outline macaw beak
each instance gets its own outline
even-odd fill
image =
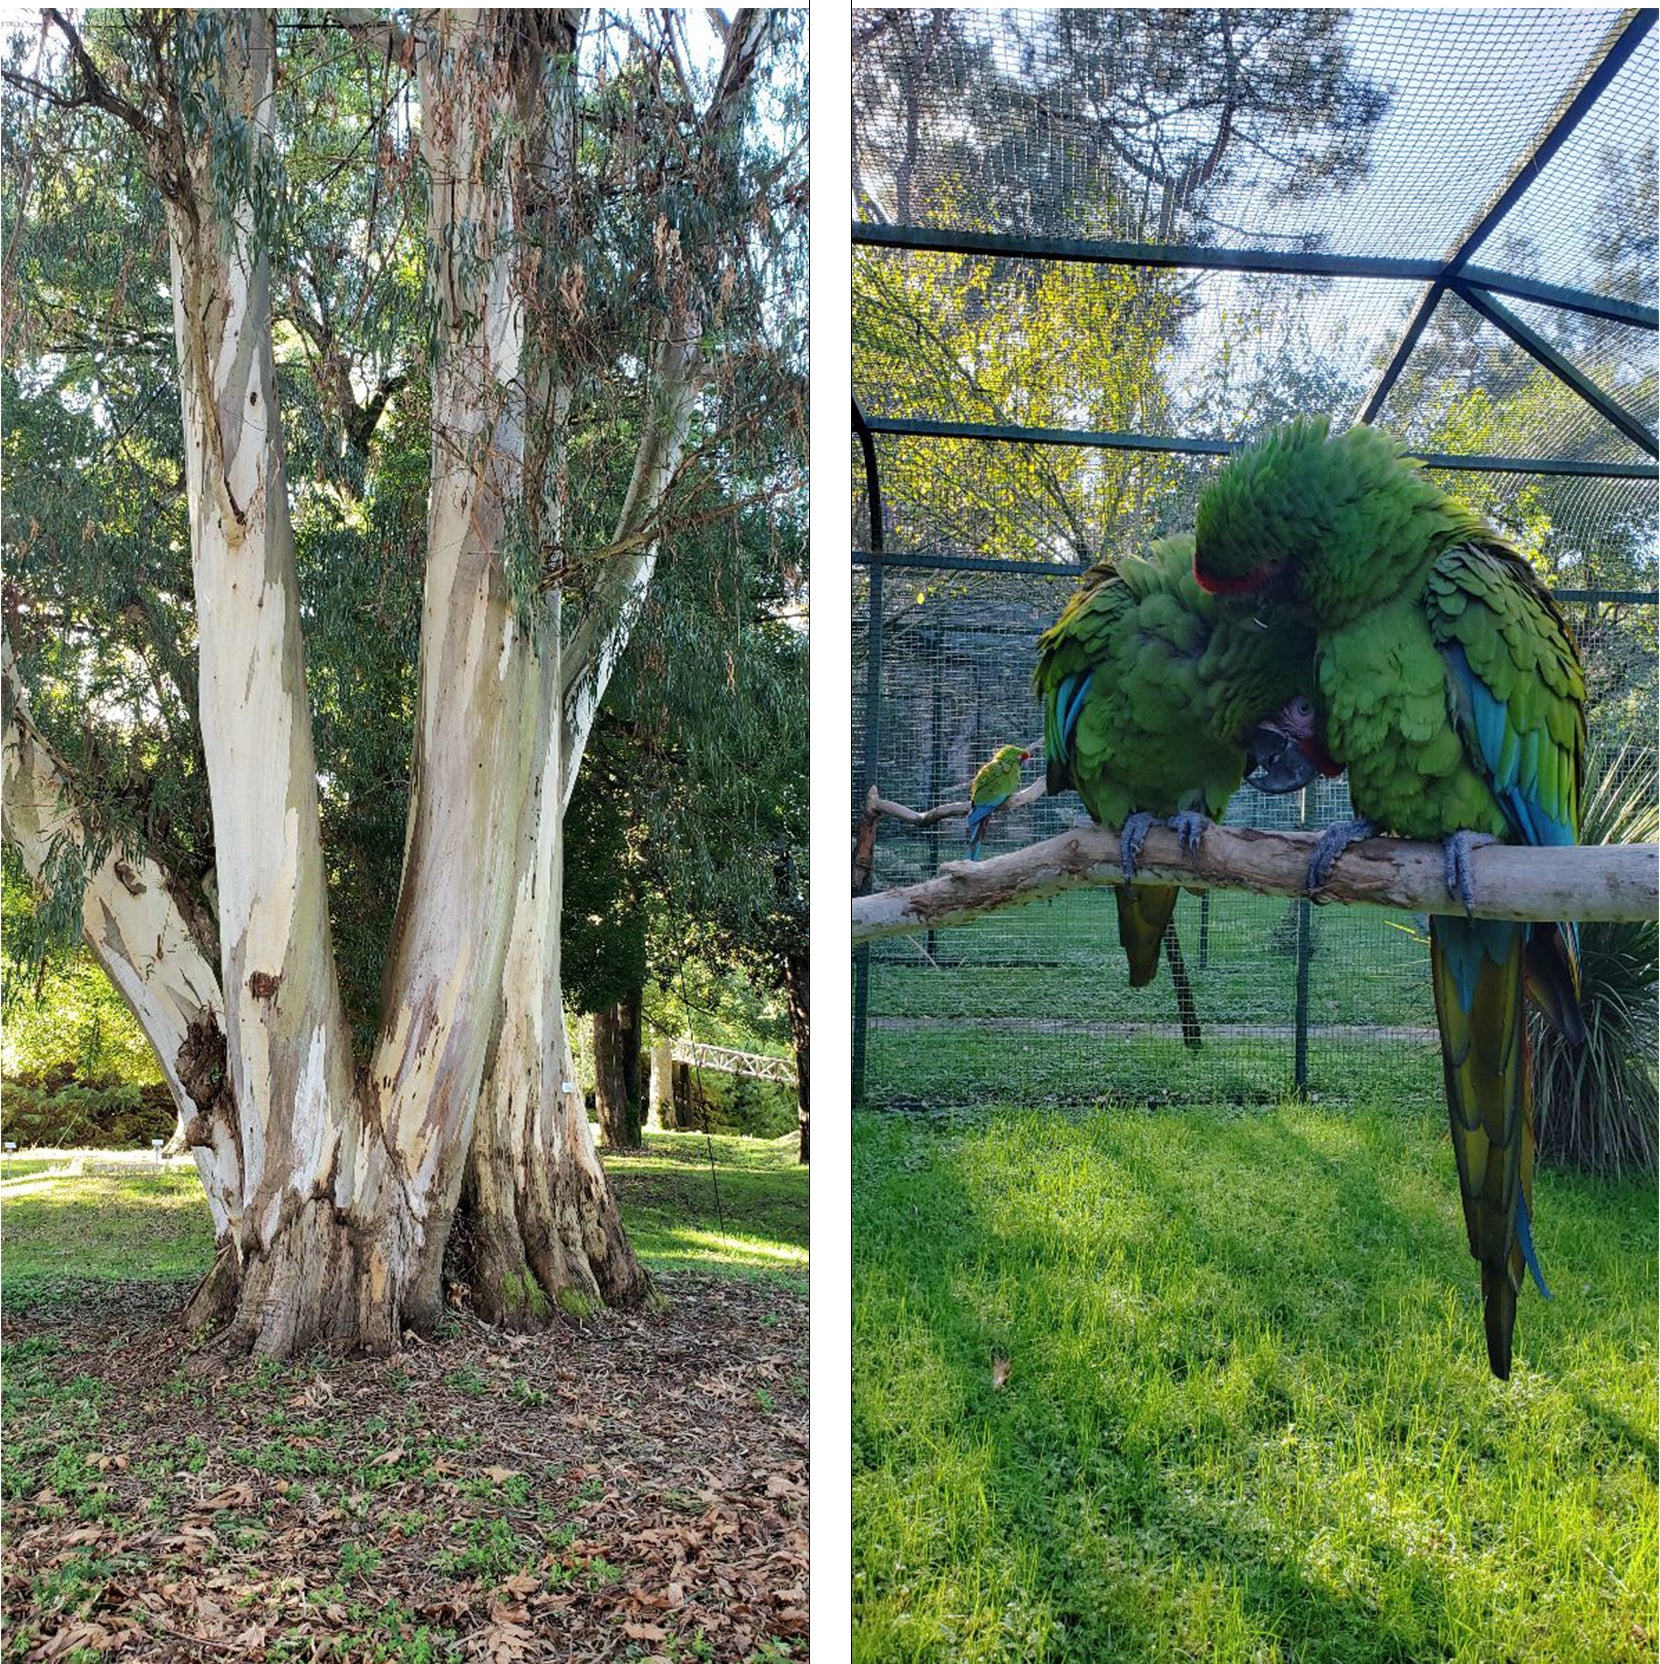
[[[1302,789],[1322,773],[1320,766],[1295,736],[1289,735],[1271,720],[1260,723],[1247,735],[1245,745],[1249,765],[1244,782],[1266,795],[1279,795]]]

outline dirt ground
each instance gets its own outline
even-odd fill
[[[644,1313],[604,1312],[533,1337],[510,1336],[457,1317],[448,1336],[386,1360],[319,1360],[282,1367],[194,1352],[173,1321],[183,1291],[158,1284],[65,1284],[48,1304],[5,1316],[5,1659],[133,1659],[594,1660],[751,1661],[807,1659],[807,1300],[773,1280],[677,1274],[660,1277],[666,1308]]]

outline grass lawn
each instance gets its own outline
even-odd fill
[[[701,1136],[664,1134],[642,1155],[609,1159],[625,1220],[667,1299],[645,1310],[563,1318],[544,1334],[511,1336],[458,1314],[390,1360],[308,1358],[284,1365],[195,1350],[175,1322],[185,1285],[212,1256],[207,1210],[193,1170],[28,1153],[0,1165],[0,1226],[4,1235],[4,1546],[0,1659],[250,1658],[427,1663],[567,1657],[772,1664],[807,1658],[807,1172],[795,1163],[795,1142],[716,1138],[718,1209]]]
[[[0,1230],[4,1236],[4,1300],[12,1310],[50,1292],[58,1278],[199,1279],[212,1261],[211,1219],[194,1167],[187,1163],[116,1165],[94,1151],[8,1155],[0,1165]],[[805,1296],[808,1262],[808,1169],[798,1165],[795,1134],[774,1140],[713,1136],[714,1175],[703,1134],[648,1132],[643,1153],[604,1157],[622,1214],[638,1253],[655,1270],[782,1274]]]
[[[1467,1251],[1439,1097],[1422,1095],[1400,1107],[1051,1111],[999,1108],[926,1116],[854,1115],[854,1658],[876,1662],[1210,1660],[1210,1664],[1651,1663],[1656,1651],[1656,1185],[1539,1174],[1535,1236],[1556,1300],[1522,1295],[1513,1380],[1498,1384],[1486,1368],[1477,1271]]]

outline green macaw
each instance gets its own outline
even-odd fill
[[[1310,866],[1310,888],[1317,888],[1344,847],[1377,831],[1445,843],[1449,895],[1474,907],[1469,851],[1483,841],[1560,845],[1577,842],[1584,731],[1584,677],[1572,632],[1523,557],[1468,508],[1444,495],[1384,434],[1363,425],[1331,438],[1326,418],[1296,420],[1234,459],[1204,491],[1196,522],[1196,576],[1213,594],[1254,596],[1265,610],[1282,608],[1316,632],[1315,688],[1329,754],[1346,768],[1358,820],[1330,829]],[[1531,1237],[1533,1146],[1523,990],[1570,1040],[1582,1039],[1575,928],[1436,916],[1431,919],[1431,961],[1449,1111],[1470,1248],[1481,1267],[1487,1347],[1493,1374],[1509,1378],[1516,1299],[1527,1269],[1548,1298]]]
[[[1203,592],[1192,576],[1192,537],[1179,535],[1154,544],[1147,557],[1128,555],[1099,562],[1087,572],[1055,624],[1040,637],[1033,682],[1045,712],[1046,781],[1051,794],[1074,788],[1095,822],[1122,827],[1121,856],[1127,881],[1116,889],[1120,940],[1129,961],[1131,986],[1146,986],[1156,974],[1161,944],[1177,900],[1178,886],[1131,885],[1142,844],[1153,819],[1166,817],[1190,852],[1239,787],[1247,764],[1246,737],[1263,717],[1301,702],[1311,676],[1312,634],[1289,618],[1260,622],[1251,610],[1226,606]],[[1306,772],[1276,787],[1284,791],[1307,782]]]
[[[975,773],[970,792],[970,811],[966,821],[967,846],[971,859],[978,859],[986,821],[1019,789],[1022,762],[1029,758],[1030,752],[1012,744],[1003,746]]]

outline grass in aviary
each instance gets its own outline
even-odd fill
[[[859,1112],[853,1121],[854,1659],[870,1664],[1207,1660],[1214,1664],[1361,1664],[1549,1659],[1558,1664],[1652,1664],[1656,1645],[1656,1188],[1653,1179],[1611,1181],[1540,1172],[1534,1237],[1556,1299],[1522,1295],[1515,1374],[1507,1385],[1488,1374],[1476,1267],[1468,1255],[1442,1106],[1430,1095],[1361,1108],[973,1110],[931,1115]]]
[[[1130,990],[1118,944],[1114,898],[1107,886],[999,911],[934,935],[930,959],[926,933],[876,943],[870,1009],[874,1016],[998,1015],[1051,1017],[1064,1012],[1103,1021],[1174,1024],[1178,1015],[1166,969],[1148,989]],[[1293,901],[1229,891],[1212,892],[1201,950],[1200,901],[1184,893],[1175,918],[1201,1019],[1207,1022],[1288,1024],[1294,1011],[1296,963]],[[1311,1020],[1317,1024],[1435,1026],[1426,941],[1410,915],[1352,906],[1312,907]]]
[[[963,927],[876,944],[868,1010],[866,1096],[872,1104],[933,1105],[1015,1097],[1026,1103],[1087,1103],[1101,1096],[1275,1104],[1293,1085],[1296,1001],[1296,903],[1233,892],[1213,891],[1203,930],[1199,898],[1183,895],[1176,916],[1204,1043],[1195,1051],[1183,1046],[1179,1011],[1167,968],[1144,989],[1128,988],[1111,891],[1101,887],[987,915]],[[1439,1091],[1441,1075],[1425,936],[1412,916],[1359,907],[1318,906],[1311,909],[1309,1086],[1320,1097]]]
[[[207,1210],[192,1170],[112,1163],[99,1153],[9,1156],[0,1166],[0,1224],[4,1231],[3,1658],[247,1656],[283,1660],[455,1662],[477,1657],[666,1657],[729,1664],[773,1664],[807,1655],[807,1172],[795,1161],[795,1140],[714,1139],[722,1204],[716,1212],[702,1136],[663,1133],[639,1156],[607,1158],[626,1224],[668,1300],[637,1312],[597,1311],[535,1335],[511,1335],[457,1314],[391,1359],[224,1360],[177,1327],[183,1290],[212,1257]]]

